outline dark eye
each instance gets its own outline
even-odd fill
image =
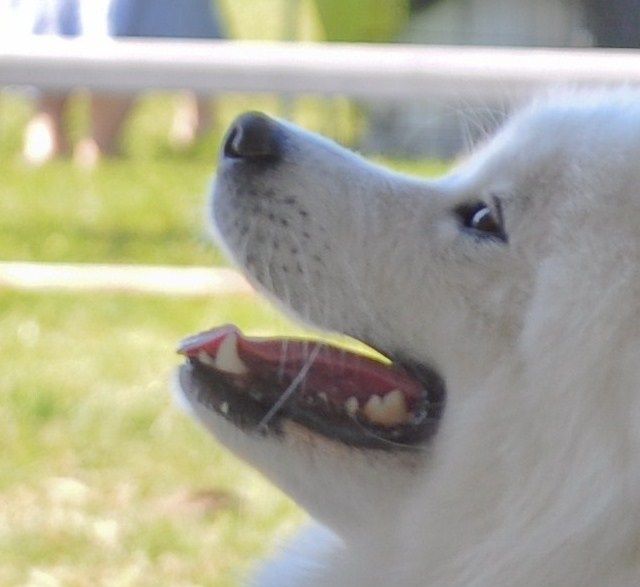
[[[456,208],[456,213],[460,219],[462,226],[467,229],[476,236],[492,238],[507,242],[507,236],[505,229],[500,200],[495,197],[493,208],[483,202],[477,202],[470,204],[464,204]]]

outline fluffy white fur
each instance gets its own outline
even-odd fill
[[[346,333],[434,366],[447,382],[447,406],[437,437],[415,453],[353,449],[288,422],[284,438],[247,435],[201,405],[192,404],[197,416],[223,443],[265,473],[312,514],[321,525],[263,572],[260,586],[367,587],[638,587],[640,580],[640,95],[629,91],[568,94],[538,101],[514,117],[496,137],[443,179],[425,182],[383,170],[323,139],[281,122],[288,146],[284,160],[258,176],[221,165],[213,200],[213,218],[228,250],[262,290],[304,320],[324,329]],[[502,203],[509,243],[475,238],[461,230],[453,211],[460,202],[490,201],[497,196]]]

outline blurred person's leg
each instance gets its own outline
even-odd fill
[[[214,106],[209,98],[195,95],[191,93],[186,93],[180,100],[175,112],[169,136],[171,141],[175,146],[183,148],[190,146],[199,138],[211,130],[214,118]]]
[[[45,93],[38,98],[36,112],[27,125],[25,130],[23,152],[24,159],[30,164],[39,165],[46,163],[56,156],[69,154],[69,143],[64,122],[64,115],[69,96],[65,94],[49,94]]]
[[[81,32],[79,13],[81,0],[12,0],[8,3],[1,0],[3,21],[0,25],[0,36],[9,34],[28,39],[30,35],[77,37]],[[44,91],[38,99],[35,113],[27,125],[24,136],[23,155],[26,161],[35,165],[43,164],[57,156],[68,154],[70,149],[64,121],[64,116],[69,95],[65,93],[53,93]]]
[[[110,34],[115,37],[148,37],[168,39],[218,39],[226,37],[224,28],[214,0],[190,0],[186,2],[178,0],[111,0],[109,16]],[[211,128],[213,119],[211,100],[205,97],[188,94],[185,98],[181,99],[173,120],[169,135],[170,141],[176,146],[187,147]]]
[[[215,105],[212,100],[201,96],[196,96],[196,103],[197,118],[196,131],[196,136],[199,137],[208,132],[212,129],[215,123]]]
[[[80,166],[91,167],[98,163],[101,158],[118,156],[120,152],[120,137],[122,128],[135,98],[131,96],[126,96],[111,94],[92,94],[90,98],[90,109],[91,125],[90,136],[82,140],[77,146],[74,153],[74,159]]]

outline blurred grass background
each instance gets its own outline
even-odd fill
[[[207,323],[235,322],[250,330],[289,328],[260,301],[235,299],[187,300],[139,296],[51,294],[45,295],[2,292],[0,296],[0,348],[2,352],[0,422],[0,585],[65,586],[114,585],[120,586],[237,585],[251,560],[267,551],[273,536],[289,534],[302,517],[292,504],[258,475],[228,455],[172,404],[168,387],[178,360],[173,351],[177,339]]]
[[[174,368],[180,362],[173,349],[180,338],[219,323],[234,322],[248,332],[284,334],[300,330],[257,298],[184,299],[129,295],[12,292],[0,289],[0,430],[0,585],[36,587],[238,585],[252,562],[270,550],[276,539],[290,534],[304,517],[293,504],[254,472],[238,462],[171,404],[169,388]],[[215,101],[217,126],[212,134],[185,152],[173,149],[166,138],[176,97],[156,93],[141,97],[124,135],[124,158],[104,162],[92,171],[75,168],[70,161],[57,161],[36,169],[26,166],[20,158],[21,136],[30,112],[30,101],[24,94],[0,93],[0,252],[1,260],[214,265],[226,262],[206,236],[204,206],[222,132],[236,114],[251,108],[279,114],[279,100],[273,96],[221,96]],[[293,100],[292,117],[306,128],[326,133],[347,144],[354,142],[364,122],[347,100],[306,97]],[[223,1],[221,5],[233,36],[249,38],[281,37],[283,3],[277,0]],[[69,120],[73,136],[79,138],[88,124],[86,97],[80,94],[74,102]],[[311,4],[303,1],[298,36],[305,39],[319,38],[319,25]],[[440,172],[441,164],[385,161],[396,168],[419,174]]]

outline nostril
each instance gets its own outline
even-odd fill
[[[240,154],[236,151],[236,147],[234,146],[234,142],[236,139],[238,133],[238,129],[234,126],[228,132],[224,145],[224,155],[228,157],[240,157]]]
[[[230,158],[251,160],[255,161],[276,159],[279,153],[279,145],[277,127],[277,123],[265,115],[258,113],[247,113],[240,116],[232,125],[225,140],[223,152],[225,156]]]

